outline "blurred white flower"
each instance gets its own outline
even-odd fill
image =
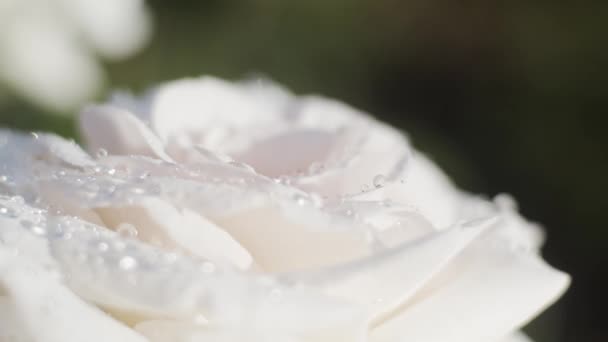
[[[346,105],[319,97],[296,97],[280,87],[266,83],[230,83],[209,77],[168,83],[141,100],[122,95],[108,105],[91,107],[81,114],[81,126],[94,158],[74,144],[49,134],[0,133],[0,299],[0,341],[71,342],[196,342],[526,342],[528,338],[516,331],[561,296],[569,284],[569,276],[545,264],[539,251],[543,238],[540,228],[519,216],[514,201],[504,194],[491,201],[457,190],[439,168],[411,146],[403,134]]]
[[[150,34],[150,21],[143,0],[0,0],[0,83],[4,83],[8,88],[35,103],[55,111],[67,111],[82,103],[96,94],[105,79],[102,68],[97,60],[99,55],[104,58],[115,60],[129,56],[142,47]]]

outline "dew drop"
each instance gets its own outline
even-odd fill
[[[284,175],[274,179],[274,181],[278,184],[289,185],[291,184],[291,180],[288,176]]]
[[[112,168],[111,168],[107,170],[107,174],[113,176],[111,175],[115,175],[116,171],[116,169]]]
[[[323,168],[323,164],[319,162],[312,162],[314,163],[310,164],[308,171],[309,171],[309,174],[318,174]]]
[[[498,194],[494,199],[494,201],[500,209],[504,210],[508,210],[517,211],[518,207],[517,203],[513,197],[507,194]]]
[[[11,198],[11,201],[19,205],[21,205],[25,204],[25,199],[21,196],[15,196]]]
[[[8,181],[8,176],[4,175],[0,175],[0,182],[4,183]]]
[[[96,153],[96,155],[98,158],[102,158],[107,156],[108,155],[108,151],[107,150],[103,148],[99,148]]]
[[[132,187],[131,189],[130,187],[130,192],[136,195],[140,195],[145,193],[146,191],[146,189],[142,187]]]
[[[379,188],[384,187],[386,183],[386,179],[384,175],[380,174],[377,174],[373,179],[373,183],[374,187]]]
[[[18,216],[18,212],[14,209],[7,207],[2,206],[1,208],[0,206],[0,215],[11,218],[14,218]]]
[[[97,250],[101,252],[105,252],[109,250],[109,244],[105,242],[99,242],[97,245]]]
[[[31,232],[36,235],[40,235],[41,236],[46,234],[46,230],[45,228],[35,224],[34,222],[26,220],[20,221],[22,226]]]
[[[194,324],[199,326],[208,325],[209,323],[208,319],[202,314],[198,314],[194,316],[193,321]]]
[[[303,195],[299,194],[295,194],[293,197],[296,202],[299,206],[303,206],[309,203],[309,200]]]
[[[141,180],[147,179],[150,175],[150,172],[144,171],[146,172],[143,172],[137,177]]]
[[[246,170],[250,172],[255,172],[255,169],[251,166],[248,164],[240,162],[234,161],[230,161],[229,164],[236,167]]]
[[[30,132],[30,135],[35,139],[39,139],[39,137],[38,133],[34,132]]]
[[[123,222],[118,225],[116,229],[117,233],[124,237],[129,238],[133,238],[137,237],[138,233],[138,232],[137,228],[133,225],[129,223]]]
[[[119,267],[124,270],[131,270],[137,267],[137,260],[131,256],[125,256],[121,258],[119,262]]]

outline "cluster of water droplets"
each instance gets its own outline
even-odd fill
[[[15,247],[15,254],[26,256],[40,253],[37,246],[19,244],[27,236],[34,237],[48,248],[47,259],[68,286],[81,297],[104,307],[108,310],[133,310],[150,314],[189,317],[199,321],[212,317],[220,320],[246,310],[255,310],[255,304],[244,309],[239,306],[247,301],[276,301],[281,299],[283,291],[289,291],[294,285],[288,285],[268,277],[243,274],[223,264],[219,265],[207,260],[203,260],[156,248],[138,241],[128,232],[114,232],[74,217],[54,215],[45,210],[28,206],[22,198],[1,196],[0,201],[0,219],[10,220],[14,223],[10,227],[5,224],[0,232],[0,248]],[[235,306],[224,307],[227,303]]]
[[[387,248],[378,233],[377,225],[367,219],[387,211],[395,205],[389,201],[378,201],[371,203],[359,203],[343,198],[328,199],[316,194],[300,190],[291,185],[295,176],[283,176],[273,180],[257,173],[251,166],[228,159],[207,156],[210,161],[198,164],[181,165],[135,156],[113,156],[101,148],[95,155],[97,161],[91,165],[66,167],[43,164],[32,183],[43,181],[52,183],[62,192],[74,197],[84,205],[91,207],[129,203],[144,197],[165,197],[178,206],[200,205],[203,212],[217,213],[241,206],[253,206],[266,203],[278,204],[282,211],[296,220],[316,220],[324,220],[322,226],[331,229],[346,229],[367,231],[373,249]],[[209,297],[218,281],[218,266],[208,261],[196,260],[150,246],[137,241],[137,228],[125,222],[116,227],[116,232],[87,223],[75,217],[60,216],[53,206],[42,203],[35,215],[24,218],[19,208],[26,200],[16,197],[10,200],[18,205],[0,207],[0,216],[17,219],[23,230],[48,242],[53,256],[59,263],[71,287],[91,301],[105,303],[115,301],[113,305],[144,306],[151,310],[196,310],[214,300]],[[384,175],[379,174],[372,179],[370,190],[384,187],[388,181]],[[316,162],[310,165],[308,174],[317,174],[325,171],[325,164]],[[278,286],[262,286],[271,298],[280,298]],[[0,185],[12,182],[9,176],[0,177]],[[394,226],[402,224],[393,219]],[[228,273],[235,278],[237,273]]]

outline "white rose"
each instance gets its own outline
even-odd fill
[[[147,40],[150,29],[149,16],[142,0],[0,0],[0,82],[4,83],[13,90],[36,104],[60,111],[75,107],[96,94],[103,82],[104,76],[102,69],[97,61],[96,54],[111,59],[124,58],[139,50]]]
[[[108,105],[92,107],[81,114],[81,127],[95,159],[74,144],[52,135],[29,136],[4,131],[1,136],[0,261],[0,341],[80,342],[137,341],[166,342],[182,341],[397,342],[496,342],[529,340],[517,330],[558,298],[569,284],[569,277],[545,264],[539,254],[542,237],[540,229],[519,216],[511,199],[503,195],[491,202],[459,191],[429,159],[412,149],[404,135],[343,104],[317,97],[295,97],[280,87],[263,82],[231,84],[211,77],[167,83],[140,100],[121,95]]]

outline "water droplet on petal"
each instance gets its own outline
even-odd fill
[[[46,230],[45,228],[35,224],[34,222],[26,220],[20,221],[22,226],[31,232],[36,235],[40,235],[41,236],[46,234]]]
[[[236,167],[246,170],[250,172],[255,172],[255,169],[250,165],[245,163],[234,161],[230,161],[229,164]]]
[[[273,180],[278,184],[289,185],[291,184],[291,180],[288,176],[284,175],[283,175]]]
[[[119,262],[119,267],[124,270],[131,270],[137,267],[137,260],[131,256],[125,256],[121,258]]]
[[[303,206],[309,203],[309,199],[303,195],[301,194],[295,194],[293,197],[297,204],[301,206]]]
[[[96,155],[98,158],[102,158],[107,156],[108,155],[108,151],[107,150],[103,148],[99,148],[96,153]]]
[[[103,252],[108,251],[109,249],[109,244],[105,242],[101,242],[97,244],[97,247],[98,251]]]
[[[319,162],[312,162],[314,163],[310,164],[308,171],[309,171],[309,174],[316,174],[320,172],[323,168],[323,164]]]
[[[196,325],[202,326],[200,325],[208,325],[209,323],[208,319],[202,314],[198,314],[194,317],[193,322]]]
[[[384,175],[380,174],[377,174],[373,179],[373,183],[374,187],[379,188],[384,187],[386,183],[386,179]]]
[[[497,204],[500,209],[504,210],[508,210],[517,211],[518,207],[517,203],[513,197],[507,194],[499,194],[494,198],[494,202]]]
[[[38,133],[34,132],[30,132],[30,135],[35,139],[39,139],[39,137]]]
[[[1,208],[0,206],[0,215],[11,218],[14,218],[18,216],[19,215],[18,213],[15,209],[7,207],[2,206]]]
[[[128,238],[133,238],[137,237],[138,233],[138,232],[137,228],[133,225],[129,223],[123,222],[118,225],[116,229],[116,232],[122,236]]]
[[[137,177],[141,180],[147,179],[150,175],[150,174],[151,173],[146,171],[142,173]]]

